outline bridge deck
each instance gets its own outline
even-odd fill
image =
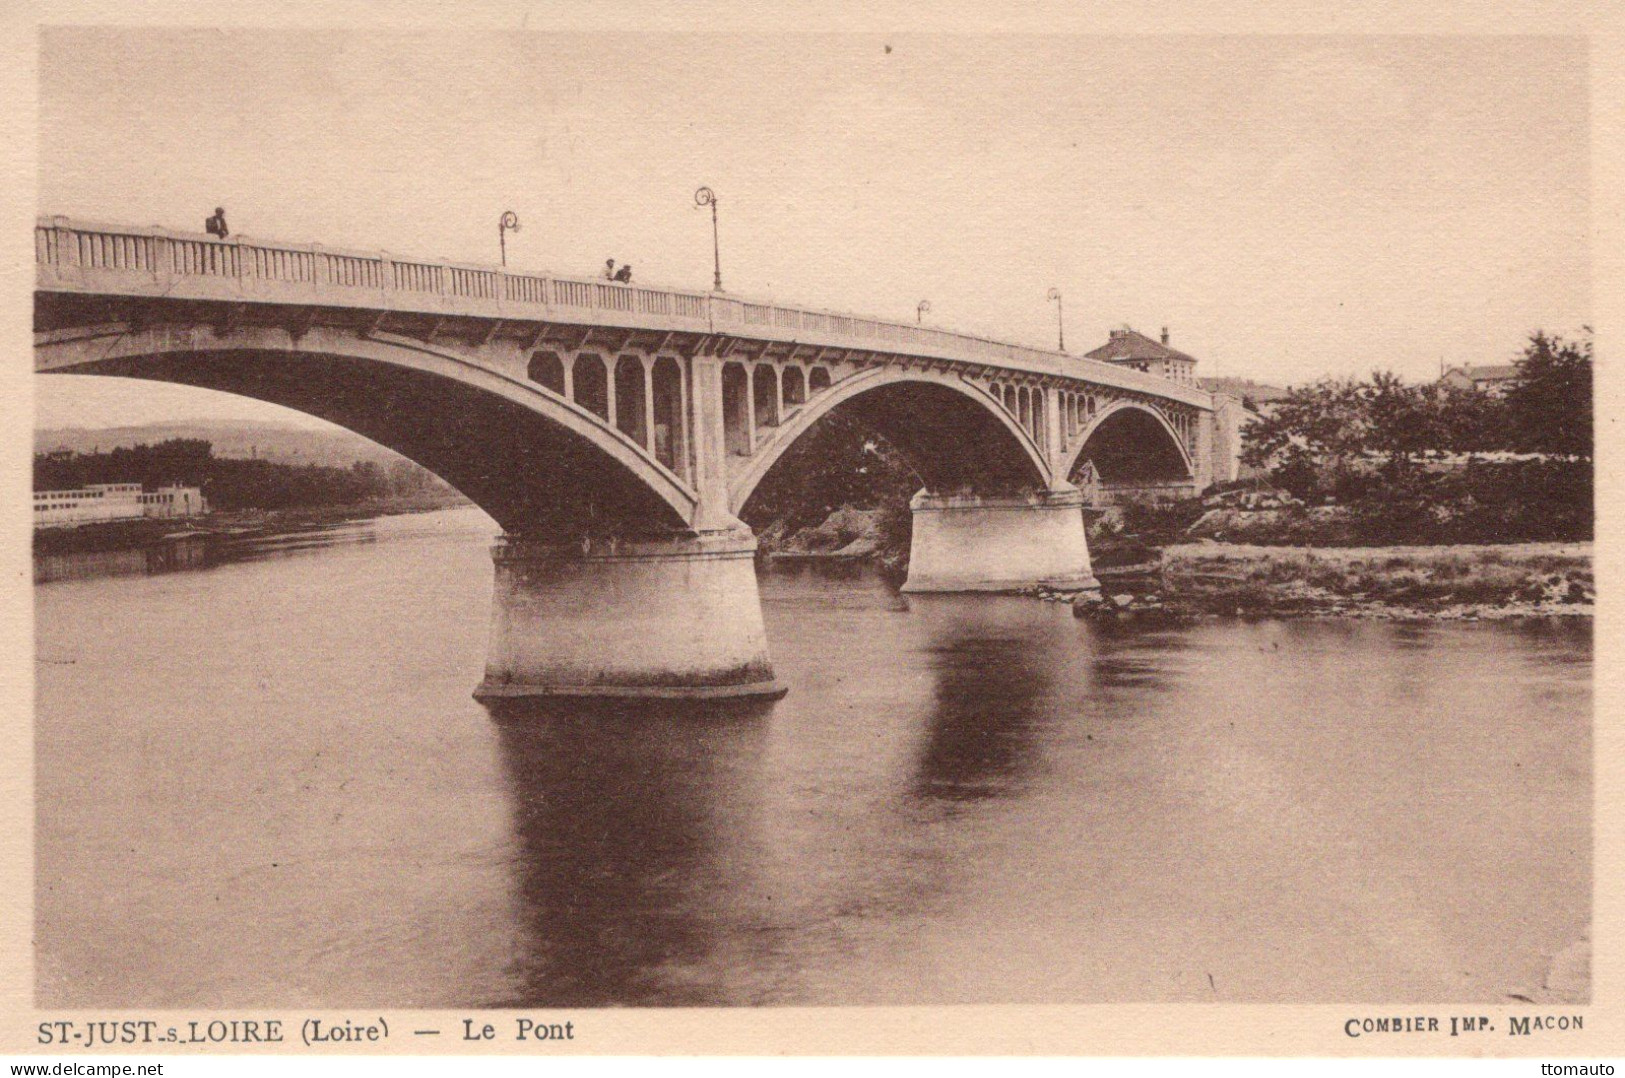
[[[1210,410],[1212,395],[1196,387],[1064,353],[1027,347],[945,330],[745,299],[737,296],[505,270],[499,267],[400,257],[386,252],[365,252],[159,229],[90,223],[43,217],[36,224],[36,291],[228,302],[247,302],[372,309],[445,316],[569,323],[662,331],[715,334],[979,365],[989,369],[1048,376],[1147,394]]]

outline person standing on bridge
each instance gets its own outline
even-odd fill
[[[606,260],[605,267],[603,273],[604,279],[612,281],[616,279],[615,260],[611,258]]]
[[[624,264],[614,276],[614,281],[625,283],[630,283],[632,279],[632,268],[630,264]]]
[[[205,228],[207,233],[223,239],[229,235],[229,230],[227,226],[222,207],[217,207],[213,215],[206,220]]]

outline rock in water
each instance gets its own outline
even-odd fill
[[[1097,619],[1115,616],[1116,608],[1097,591],[1084,591],[1075,596],[1072,601],[1073,617],[1091,619]]]

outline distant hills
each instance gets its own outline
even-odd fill
[[[397,453],[343,429],[317,430],[267,421],[196,420],[179,422],[105,428],[47,428],[35,430],[35,452],[45,453],[64,449],[84,453],[160,443],[172,439],[200,439],[211,443],[215,456],[230,458],[260,458],[280,463],[345,467],[363,460],[385,466],[403,460]]]

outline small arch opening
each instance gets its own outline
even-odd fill
[[[805,378],[802,369],[798,366],[790,365],[784,369],[782,378],[784,403],[787,407],[804,403],[807,398]]]
[[[754,409],[754,421],[757,428],[777,426],[779,422],[779,384],[776,368],[770,364],[757,364],[752,371],[752,385]]]
[[[733,361],[724,365],[722,373],[723,404],[726,452],[741,455],[749,455],[751,448],[749,404],[749,377],[742,365]]]
[[[615,373],[616,419],[615,424],[617,428],[645,448],[649,447],[646,412],[647,400],[645,381],[646,373],[642,360],[638,356],[624,355],[618,359]]]
[[[611,419],[609,408],[607,367],[601,357],[590,352],[578,355],[573,365],[572,377],[575,403],[595,414],[607,422]]]
[[[1125,407],[1114,411],[1104,418],[1090,437],[1080,456],[1077,468],[1091,462],[1101,483],[1109,485],[1162,482],[1188,480],[1191,476],[1180,450],[1178,431],[1167,430],[1150,412],[1138,407]]]
[[[528,364],[527,375],[531,381],[561,396],[565,395],[565,382],[563,361],[557,353],[550,351],[539,351],[532,356]]]
[[[651,376],[654,411],[653,451],[660,462],[680,475],[687,471],[679,465],[686,460],[687,449],[682,417],[683,392],[681,367],[670,356],[656,359]]]

